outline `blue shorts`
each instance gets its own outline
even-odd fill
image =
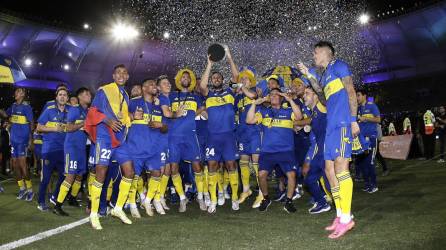
[[[352,140],[351,127],[349,126],[340,127],[328,130],[327,130],[325,139],[324,152],[324,159],[334,161],[338,157],[349,159],[351,158],[352,150]]]
[[[86,151],[85,147],[81,147],[65,146],[64,150],[65,158],[65,174],[82,175],[86,172],[87,159],[86,158]]]
[[[239,157],[238,151],[237,149],[237,145],[234,132],[228,132],[224,133],[220,133],[216,134],[209,133],[208,138],[206,149],[206,160],[211,161],[236,161]]]
[[[150,157],[144,159],[138,158],[133,159],[133,163],[135,172],[135,176],[136,175],[140,176],[143,172],[160,170],[162,166],[164,166],[166,162],[166,155],[162,153],[158,154],[158,153]]]
[[[62,174],[63,173],[64,163],[64,152],[62,151],[53,151],[55,152],[50,152],[42,154],[42,160],[43,164],[42,167],[47,167],[53,170],[56,170]]]
[[[316,143],[312,143],[310,147],[307,152],[307,153],[305,157],[304,163],[310,163],[316,155],[318,152],[319,154],[321,150],[319,148]]]
[[[128,151],[127,144],[123,143],[119,146],[115,148],[112,148],[112,144],[110,138],[98,138],[95,145],[95,165],[109,166],[111,161],[114,160],[120,165],[124,164],[125,162],[132,161]]]
[[[205,154],[206,150],[207,136],[197,136],[199,144],[200,150],[200,155],[202,160],[205,160],[206,159],[206,155]]]
[[[201,161],[200,153],[200,149],[198,139],[195,133],[185,136],[169,136],[169,163],[175,163],[179,164],[181,160],[188,161]]]
[[[42,158],[42,145],[40,144],[35,144],[34,147],[34,155],[38,160]]]
[[[253,133],[248,140],[240,140],[238,144],[239,154],[241,155],[245,155],[260,154],[261,140],[261,138],[260,133]]]
[[[263,171],[271,172],[274,168],[277,165],[283,173],[287,173],[291,171],[296,171],[297,169],[295,157],[293,150],[289,152],[281,152],[271,153],[261,152],[259,158],[259,171],[265,170]]]
[[[27,157],[27,151],[28,143],[19,143],[11,142],[11,156],[12,158]]]
[[[95,161],[96,157],[95,155],[96,151],[96,147],[95,144],[91,143],[89,148],[88,165],[89,170],[94,170],[95,166]]]

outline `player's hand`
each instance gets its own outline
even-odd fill
[[[57,123],[55,129],[54,127],[54,132],[63,132],[64,130],[64,129],[61,123]]]
[[[259,105],[266,101],[267,98],[265,97],[260,97],[262,98],[258,98],[253,102],[257,105]]]
[[[155,105],[159,105],[160,103],[160,102],[159,98],[155,97],[154,99],[154,103]]]
[[[209,53],[208,55],[208,59],[207,57],[208,65],[213,65],[214,62],[210,59],[211,55]]]
[[[137,107],[136,111],[135,111],[133,116],[134,120],[142,120],[144,116],[144,113],[142,108],[138,107]]]
[[[351,124],[352,134],[353,138],[354,138],[359,135],[360,131],[360,130],[359,126],[357,122],[352,122]]]
[[[310,167],[308,163],[304,163],[302,167],[302,174],[304,177],[307,176],[307,175],[309,171]]]
[[[184,114],[185,106],[183,105],[179,105],[178,109],[176,113],[177,113],[177,117],[181,117],[185,115]]]
[[[285,93],[281,93],[279,92],[278,94],[283,97],[284,97],[286,101],[291,102],[292,100],[291,96]]]
[[[309,70],[308,67],[307,67],[301,62],[300,61],[297,65],[298,70],[302,73],[302,74],[307,75],[309,74]]]
[[[117,132],[121,130],[122,128],[122,123],[120,121],[113,119],[106,119],[105,122],[114,132]]]
[[[149,127],[152,128],[157,129],[162,127],[164,125],[160,122],[154,121],[150,121],[148,124]]]
[[[359,116],[358,118],[360,122],[362,122],[366,121],[366,118],[362,116]]]

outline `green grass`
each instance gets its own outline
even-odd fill
[[[131,226],[121,224],[117,219],[108,217],[101,220],[105,230],[98,232],[93,230],[86,224],[46,239],[31,244],[24,247],[30,249],[108,249],[124,248],[185,249],[353,249],[443,249],[446,242],[446,199],[444,195],[446,179],[446,165],[432,162],[408,161],[389,161],[393,171],[388,177],[379,177],[380,191],[374,194],[366,194],[361,191],[362,183],[355,183],[355,190],[353,200],[353,211],[357,225],[348,235],[338,240],[329,240],[323,228],[333,219],[334,212],[317,215],[308,215],[308,194],[295,202],[299,212],[291,215],[283,211],[280,203],[274,203],[266,213],[261,213],[250,208],[253,198],[241,206],[241,210],[235,213],[231,211],[229,202],[217,209],[217,214],[211,215],[200,211],[196,203],[189,205],[186,214],[178,214],[176,206],[171,206],[171,210],[166,216],[144,217],[135,221]],[[78,220],[85,217],[84,210],[67,207],[66,211],[70,213],[70,217],[66,218],[57,217],[51,213],[42,213],[36,209],[36,203],[28,203],[14,199],[16,188],[13,182],[3,184],[7,189],[6,193],[0,195],[0,245]]]

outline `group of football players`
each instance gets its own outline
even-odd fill
[[[115,66],[112,74],[114,82],[100,86],[94,94],[86,87],[78,88],[73,102],[69,103],[69,91],[63,84],[57,88],[55,99],[46,104],[37,120],[37,125],[34,133],[32,107],[25,101],[26,90],[18,87],[15,92],[15,102],[6,112],[1,110],[0,115],[10,122],[12,162],[19,188],[18,199],[32,201],[34,194],[26,161],[27,147],[32,144],[42,163],[38,197],[38,210],[47,211],[47,192],[53,173],[57,172],[56,185],[49,198],[55,214],[63,216],[69,215],[63,208],[64,202],[78,206],[77,196],[84,182],[88,193],[88,207],[92,228],[101,230],[100,217],[109,213],[126,224],[132,224],[124,210],[127,206],[133,218],[140,218],[140,208],[149,216],[164,215],[169,208],[166,201],[167,193],[173,193],[179,198],[179,212],[185,212],[189,201],[196,200],[200,209],[212,215],[230,196],[232,210],[236,211],[253,193],[257,193],[252,207],[266,212],[273,199],[283,202],[285,211],[292,213],[297,211],[292,201],[301,195],[303,185],[309,191],[313,206],[308,210],[312,214],[328,212],[334,204],[336,211],[333,222],[325,228],[329,232],[329,238],[339,238],[355,226],[351,213],[353,183],[349,170],[349,163],[356,147],[368,152],[357,160],[365,180],[364,191],[371,193],[378,191],[373,159],[376,149],[377,125],[380,121],[380,114],[375,104],[368,101],[365,91],[355,91],[349,65],[335,56],[335,50],[331,43],[322,40],[313,47],[314,67],[310,68],[300,62],[296,66],[303,76],[293,77],[290,85],[284,86],[281,76],[271,74],[265,81],[257,82],[256,71],[251,67],[237,67],[228,47],[224,46],[231,73],[230,79],[225,79],[222,73],[212,70],[214,63],[209,56],[205,70],[199,79],[191,69],[182,69],[176,74],[174,91],[168,76],[162,75],[155,79],[146,79],[139,85],[135,85],[128,96],[125,87],[130,75],[124,64]],[[272,173],[277,183],[276,197],[270,197],[268,180]],[[185,190],[193,189],[195,194],[192,200]]]

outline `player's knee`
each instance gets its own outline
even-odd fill
[[[259,172],[259,178],[262,179],[266,179],[268,175],[268,171],[262,170],[260,171]]]

